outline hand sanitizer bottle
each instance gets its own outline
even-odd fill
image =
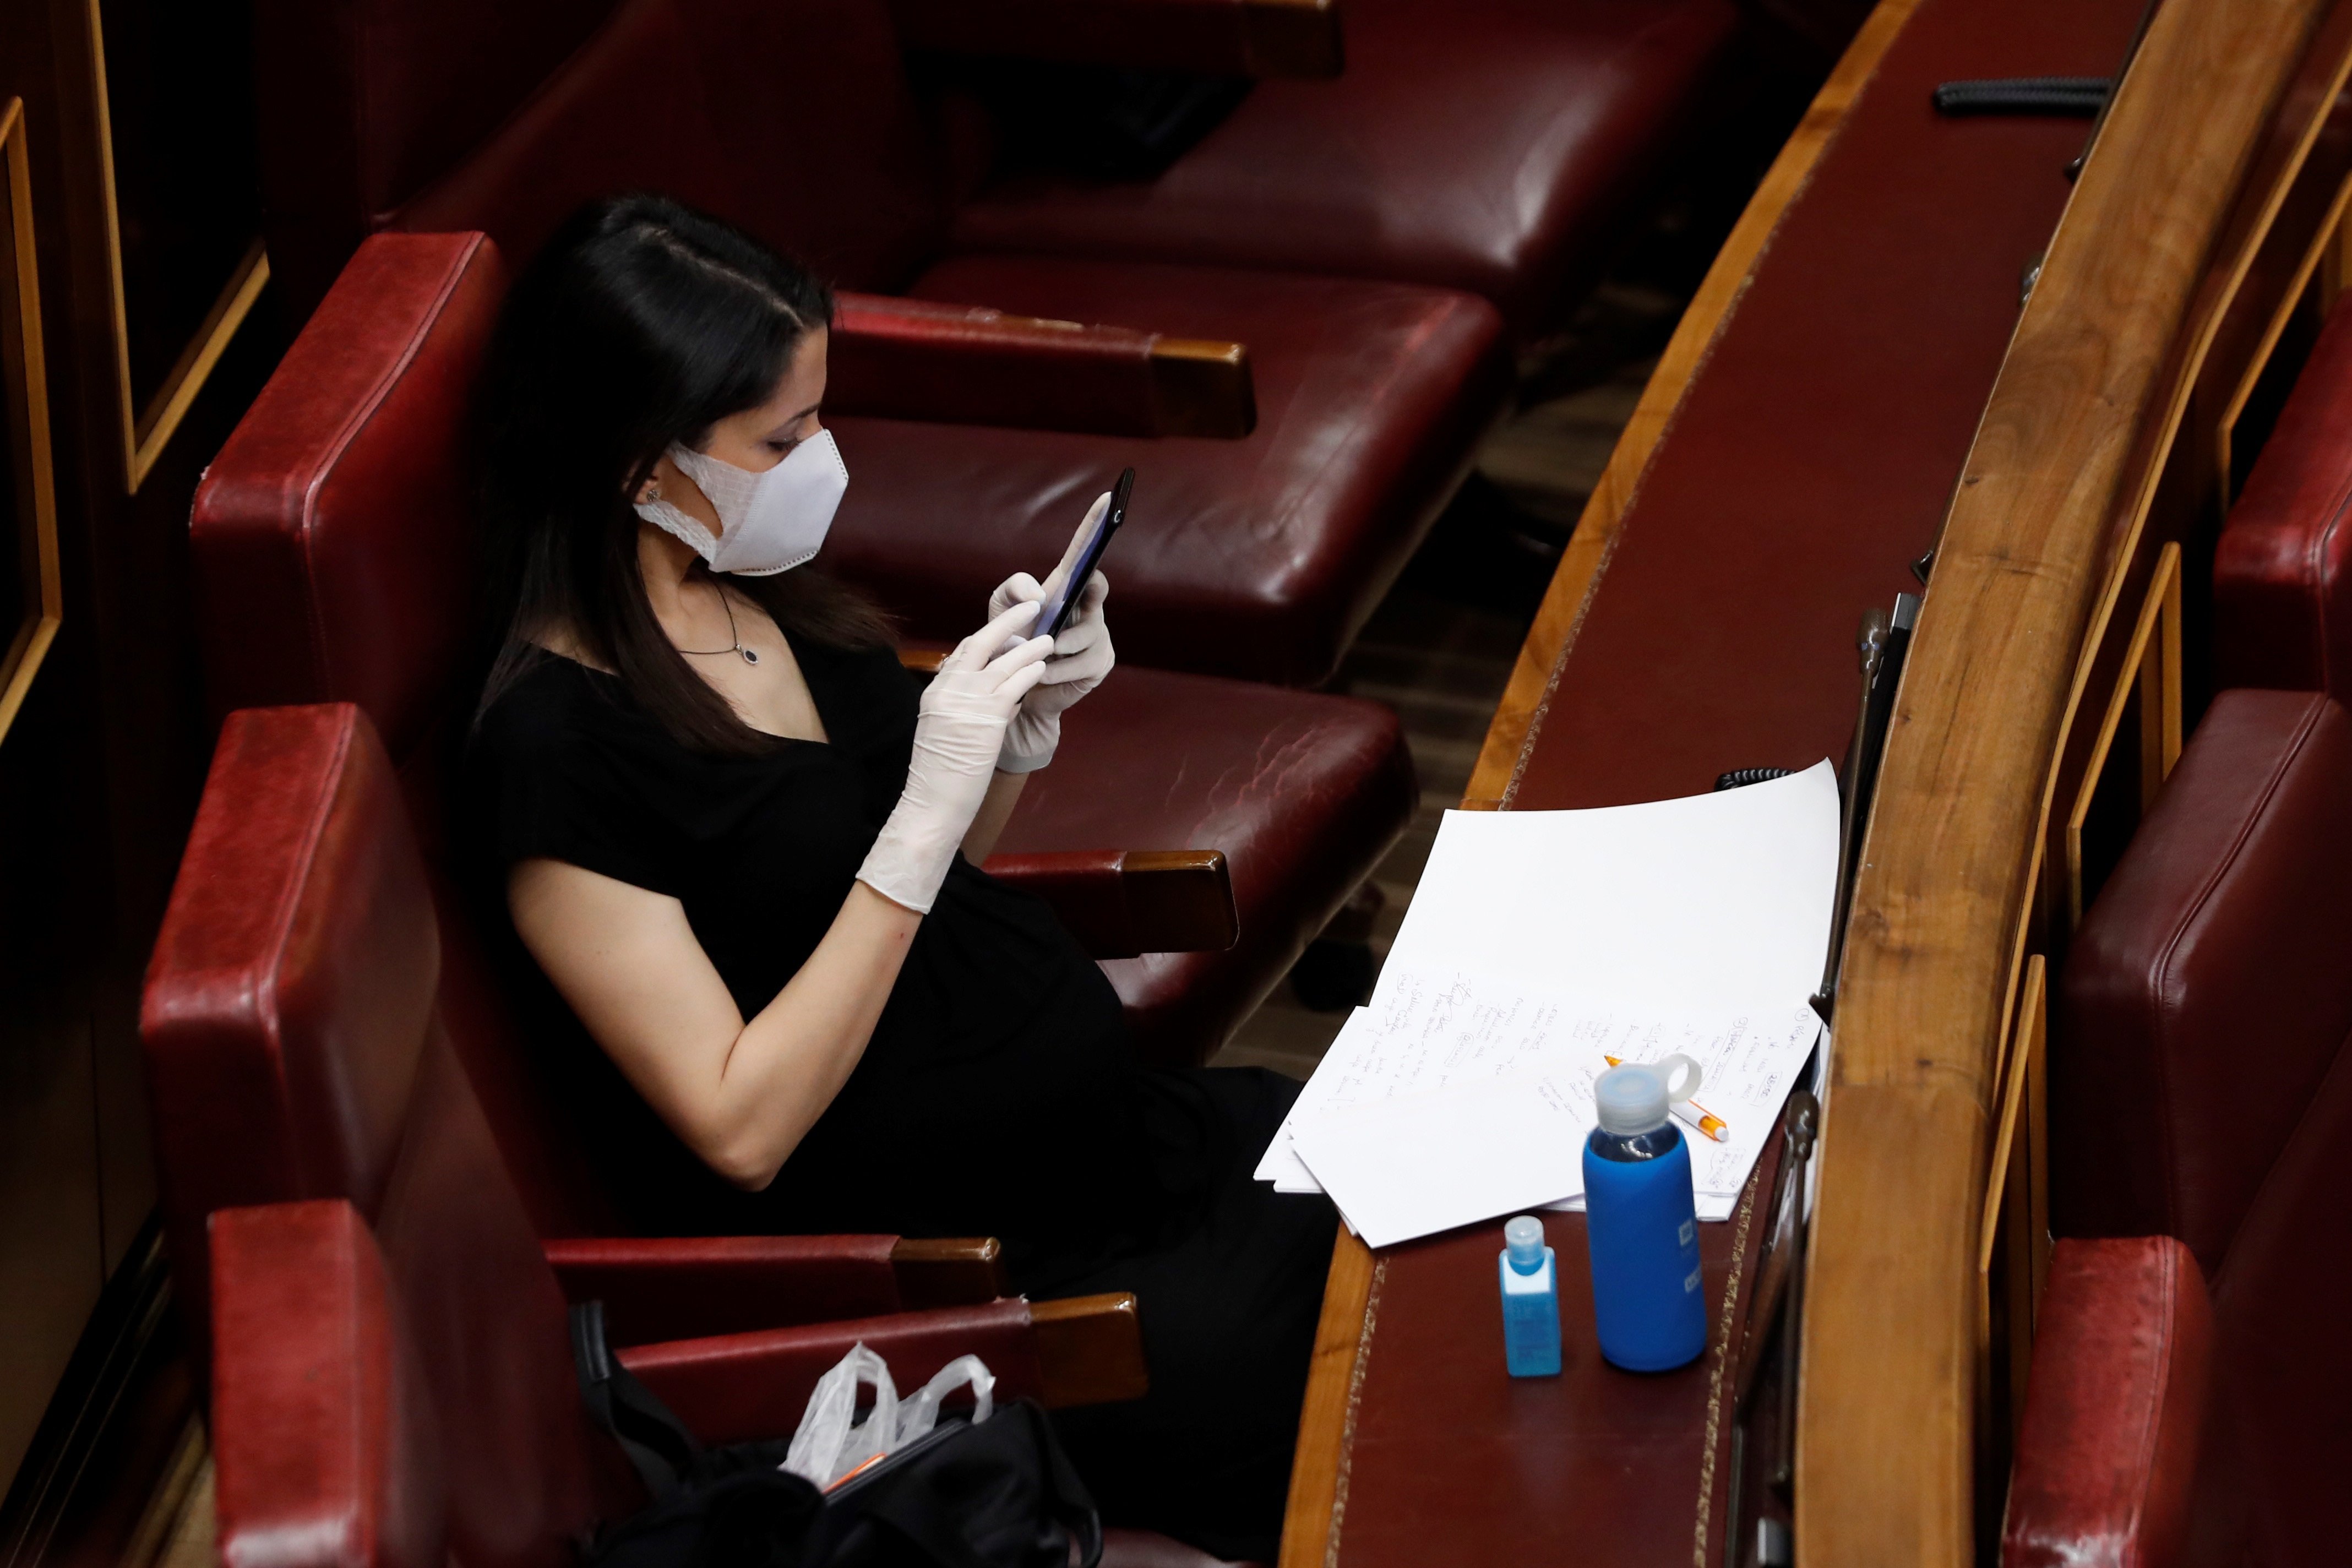
[[[1686,1099],[1698,1089],[1698,1068],[1687,1056],[1671,1056],[1655,1064],[1626,1064],[1602,1073],[1594,1086],[1598,1125],[1589,1138],[1583,1158],[1591,1270],[1597,1334],[1603,1358],[1626,1370],[1654,1373],[1684,1365],[1699,1355],[1706,1345],[1706,1297],[1702,1284],[1689,1149],[1669,1118],[1670,1100]]]
[[[1555,1252],[1546,1244],[1541,1222],[1533,1216],[1521,1215],[1509,1220],[1505,1226],[1506,1247],[1498,1258],[1507,1368],[1513,1377],[1557,1375],[1562,1368]]]

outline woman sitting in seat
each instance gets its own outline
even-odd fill
[[[1064,1437],[1112,1521],[1164,1530],[1225,1556],[1274,1556],[1333,1217],[1322,1198],[1274,1195],[1251,1173],[1297,1088],[1262,1070],[1141,1071],[1127,1054],[1118,995],[1045,906],[977,870],[1033,771],[1051,763],[1063,711],[1098,685],[1113,663],[1099,574],[1057,640],[1028,635],[1046,584],[1012,575],[927,689],[901,668],[882,616],[813,566],[846,477],[821,416],[831,299],[821,282],[732,227],[666,200],[628,196],[579,214],[519,280],[494,340],[478,402],[483,494],[491,536],[488,671],[465,775],[469,859],[520,944],[508,950],[532,1033],[615,1203],[652,1233],[882,1232],[1002,1237],[1014,1285],[1032,1294],[1136,1290],[1153,1384],[1145,1400],[1062,1414]]]

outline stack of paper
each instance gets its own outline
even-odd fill
[[[1255,1173],[1283,1191],[1327,1190],[1352,1227],[1375,1247],[1538,1205],[1580,1205],[1582,1144],[1592,1125],[1591,1082],[1610,1063],[1688,1053],[1704,1069],[1696,1101],[1730,1126],[1727,1142],[1687,1135],[1702,1218],[1726,1218],[1820,1029],[1807,1001],[1822,971],[1836,878],[1838,805],[1833,775],[1827,763],[1784,780],[1683,800],[1579,812],[1449,813],[1371,1003],[1349,1017]]]

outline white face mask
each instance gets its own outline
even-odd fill
[[[639,516],[691,546],[714,572],[759,576],[776,574],[806,563],[818,552],[847,485],[846,470],[829,429],[797,445],[776,467],[756,473],[673,443],[667,455],[702,491],[720,517],[723,533],[715,540],[705,526],[665,499],[635,504]]]

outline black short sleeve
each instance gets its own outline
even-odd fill
[[[661,894],[683,898],[682,858],[659,820],[632,787],[630,759],[601,731],[626,716],[594,711],[608,705],[551,658],[511,689],[485,715],[468,758],[469,789],[479,831],[501,875],[522,859],[552,858]]]

